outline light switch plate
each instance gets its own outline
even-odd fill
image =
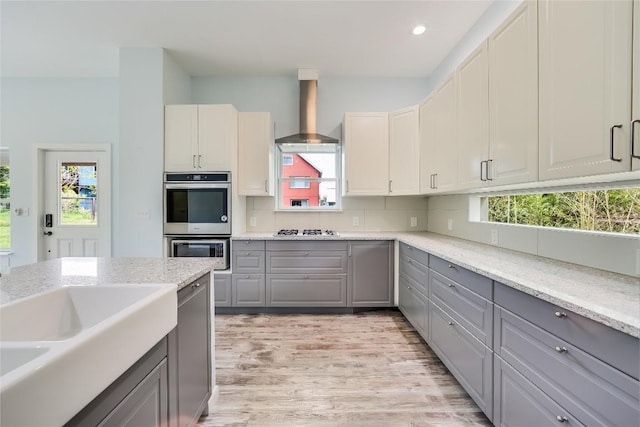
[[[494,229],[492,229],[491,232],[491,244],[494,245],[498,245],[499,243],[498,234],[498,230]]]
[[[359,217],[357,216],[353,216],[352,219],[352,225],[355,226],[359,226]]]

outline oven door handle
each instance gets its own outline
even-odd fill
[[[182,189],[186,190],[193,189],[230,189],[230,183],[216,183],[218,184],[210,183],[200,183],[178,184],[173,184],[165,183],[164,185],[165,189]]]

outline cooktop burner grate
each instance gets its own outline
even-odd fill
[[[291,236],[337,236],[339,235],[336,231],[332,230],[310,229],[305,229],[301,231],[297,229],[282,229],[273,235],[282,237]]]

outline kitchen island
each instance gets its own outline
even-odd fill
[[[14,268],[0,279],[0,315],[2,326],[0,349],[3,353],[0,393],[3,425],[62,425],[70,421],[72,425],[93,425],[107,418],[113,421],[138,411],[137,417],[149,408],[159,425],[187,425],[194,422],[207,408],[208,400],[212,393],[212,330],[209,281],[214,262],[207,258],[63,258]],[[193,371],[187,368],[196,362],[199,374],[198,385],[192,387]],[[15,361],[35,349],[43,349],[19,363]],[[30,393],[41,389],[57,391],[53,393]],[[141,406],[134,399],[150,403]],[[122,302],[131,294],[131,302]],[[37,373],[50,371],[47,377]]]

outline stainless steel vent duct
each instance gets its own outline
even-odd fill
[[[317,133],[316,120],[317,94],[317,80],[307,80],[299,79],[300,101],[299,112],[300,116],[299,123],[299,133],[276,139],[275,143],[282,144],[305,143],[329,143],[336,144],[339,142],[337,139]]]

